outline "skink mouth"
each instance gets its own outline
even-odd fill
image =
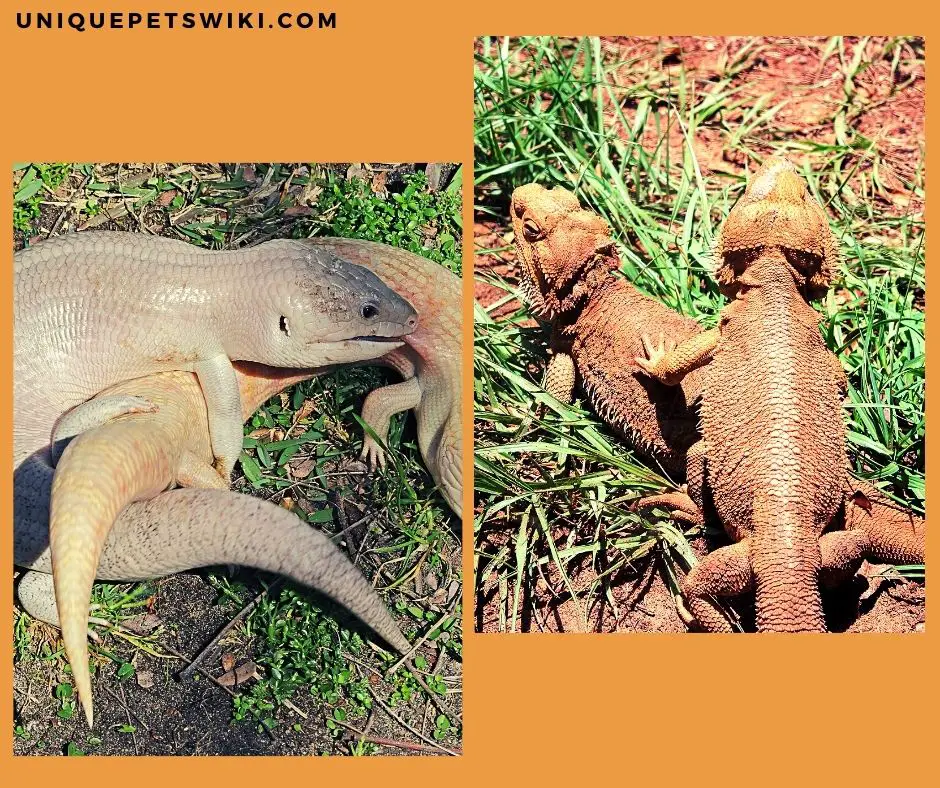
[[[321,367],[329,365],[355,363],[383,357],[402,347],[405,343],[399,338],[371,337],[358,337],[327,342],[309,343],[304,364],[313,367]]]
[[[339,343],[339,361],[344,356],[362,359],[376,359],[387,355],[404,346],[405,342],[400,339],[370,336],[353,339]]]
[[[314,340],[306,342],[307,346],[336,347],[341,347],[353,344],[383,344],[391,346],[398,347],[404,344],[404,338],[401,336],[388,337],[384,336],[373,336],[357,336],[327,341],[318,341]]]

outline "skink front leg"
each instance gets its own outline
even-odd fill
[[[384,467],[385,459],[385,452],[381,444],[387,441],[390,420],[392,415],[415,407],[420,403],[422,392],[417,378],[411,378],[403,382],[377,389],[370,393],[365,401],[362,412],[362,418],[380,440],[378,442],[366,432],[361,458],[369,463],[371,467]]]
[[[227,481],[241,452],[243,441],[243,426],[240,397],[237,378],[231,362],[227,356],[221,354],[196,363],[193,369],[199,380],[207,405],[209,433],[217,470]]]

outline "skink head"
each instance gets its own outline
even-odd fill
[[[330,251],[297,245],[301,252],[291,280],[280,283],[277,288],[278,324],[281,366],[307,367],[367,360],[379,357],[403,344],[403,338],[412,333],[418,325],[418,315],[409,302],[399,295],[368,269],[345,260]]]

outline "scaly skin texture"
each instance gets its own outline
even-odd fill
[[[870,482],[847,476],[844,485],[844,503],[831,530],[822,537],[831,540],[830,544],[841,542],[844,555],[842,563],[824,560],[824,566],[846,569],[861,563],[864,558],[877,562],[899,564],[922,564],[925,559],[926,530],[924,521],[909,510],[891,500]],[[839,536],[840,529],[848,533]]]
[[[48,584],[31,576],[20,588],[20,596],[33,614],[59,622],[76,685],[90,727],[94,724],[87,650],[88,607],[93,577],[116,580],[142,579],[215,563],[238,563],[281,572],[328,595],[347,608],[401,652],[410,647],[371,586],[328,539],[279,507],[245,496],[217,490],[187,490],[160,495],[145,504],[127,506],[130,502],[153,497],[173,482],[210,483],[220,488],[228,485],[211,469],[212,454],[204,399],[197,379],[191,373],[173,372],[125,382],[102,393],[102,397],[130,394],[155,404],[158,410],[119,417],[76,437],[66,449],[54,473],[38,452],[19,469],[15,482],[15,559],[18,564],[44,571],[54,570],[55,606],[34,594],[47,590]],[[236,371],[245,418],[278,389],[316,374],[312,371],[271,370],[255,365],[241,365]],[[49,538],[49,550],[43,549],[44,536]]]
[[[642,447],[653,447],[650,453],[668,467],[685,470],[688,450],[697,436],[697,416],[674,403],[693,403],[702,395],[703,371],[695,371],[681,379],[681,395],[665,386],[649,387],[633,362],[634,350],[643,347],[643,334],[683,343],[696,359],[714,343],[714,332],[704,332],[700,325],[649,299],[610,273],[620,267],[606,222],[581,207],[574,195],[560,188],[551,190],[529,183],[513,193],[512,218],[524,293],[536,314],[554,320],[553,351],[545,387],[561,401],[570,401],[579,375],[592,405],[615,430]],[[828,539],[843,540],[859,564],[864,557],[895,563],[923,563],[925,522],[908,510],[898,506],[873,485],[845,474],[843,503],[828,527],[834,531],[849,530],[853,533]],[[797,248],[782,250],[797,266],[815,257],[818,267],[808,278],[817,291],[836,265],[836,244],[829,234],[803,233],[798,225],[791,235]],[[735,294],[734,266],[739,242],[745,260],[750,255],[746,233],[736,231],[741,216],[760,217],[753,198],[767,187],[766,178],[755,192],[739,201],[742,212],[729,216],[723,242],[730,253],[717,275],[728,295]],[[701,523],[701,507],[680,492],[645,500],[673,508],[675,517]],[[778,213],[785,220],[776,225],[766,213],[757,223],[766,233],[793,226],[792,218],[799,215],[799,202],[790,207],[782,206]],[[809,218],[804,227],[820,229],[821,208],[810,200],[803,202]],[[713,629],[729,628],[727,620],[716,610],[708,608]],[[703,445],[697,444],[691,459],[693,487]],[[733,570],[717,584],[734,588]],[[832,358],[834,373],[839,375],[838,361]],[[577,348],[577,364],[568,354]],[[822,280],[814,275],[825,270]]]
[[[701,410],[701,429],[705,446],[705,482],[726,532],[747,552],[756,590],[757,627],[762,631],[825,631],[818,581],[822,564],[819,537],[842,503],[842,478],[832,470],[845,467],[846,448],[842,412],[843,381],[838,377],[818,328],[819,315],[804,301],[783,256],[773,250],[756,259],[740,278],[738,299],[723,310],[719,340],[708,368]],[[700,596],[693,587],[689,595],[694,612]]]
[[[614,274],[619,267],[619,258],[607,224],[592,212],[582,209],[575,196],[562,188],[548,189],[533,183],[517,188],[512,195],[511,214],[523,291],[534,313],[553,322],[551,345],[553,353],[546,378],[546,388],[561,401],[571,403],[578,378],[592,406],[621,436],[671,470],[682,470],[687,449],[697,438],[697,417],[690,407],[701,388],[701,373],[691,373],[680,386],[670,387],[646,376],[633,359],[643,353],[641,338],[645,332],[660,331],[678,341],[699,334],[702,327],[637,290],[634,286]]]
[[[92,232],[59,236],[16,253],[14,261],[14,410],[14,467],[49,443],[54,419],[120,381],[171,370],[196,372],[207,403],[214,456],[219,471],[227,478],[241,449],[240,405],[231,360],[252,361],[280,367],[311,367],[373,359],[401,345],[389,342],[413,332],[417,321],[413,308],[371,272],[302,242],[278,239],[254,247],[225,252],[211,252],[176,240],[134,233]]]
[[[442,266],[410,252],[366,241],[334,238],[316,238],[303,242],[318,250],[327,250],[339,257],[369,269],[414,306],[420,316],[417,330],[404,338],[405,344],[373,362],[391,367],[402,375],[404,382],[375,390],[367,397],[361,416],[383,443],[387,440],[390,416],[409,408],[415,410],[419,448],[427,466],[447,503],[457,515],[461,517],[463,493],[461,461],[462,454],[461,403],[462,310],[460,278]],[[366,434],[362,456],[373,465],[384,465],[384,450],[370,435]]]
[[[808,301],[822,297],[828,289],[839,263],[838,245],[831,233],[825,211],[812,197],[791,163],[783,158],[773,157],[768,159],[751,180],[747,189],[726,219],[717,242],[719,265],[715,276],[724,293],[730,297],[735,294],[740,276],[761,249],[777,248],[801,277],[800,289]]]
[[[733,300],[722,312],[719,329],[680,343],[676,349],[646,347],[650,358],[637,361],[661,381],[680,381],[687,372],[706,365],[701,412],[702,442],[688,452],[689,511],[710,501],[735,544],[715,551],[691,571],[682,588],[692,613],[707,630],[727,631],[730,627],[708,597],[736,594],[754,587],[759,631],[826,631],[818,585],[822,571],[839,571],[867,556],[923,557],[923,527],[890,508],[871,486],[851,480],[846,472],[845,430],[840,413],[845,381],[841,366],[825,345],[818,329],[819,316],[804,299],[826,289],[834,269],[835,245],[820,209],[788,161],[770,158],[758,172],[725,223],[716,249],[720,259],[719,280]],[[848,530],[822,533],[841,518]]]

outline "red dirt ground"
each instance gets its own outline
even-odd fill
[[[787,98],[787,104],[775,115],[774,126],[787,139],[826,144],[838,140],[833,115],[846,98],[839,54],[822,59],[824,39],[685,37],[663,38],[606,38],[601,46],[611,62],[624,61],[634,75],[640,62],[651,70],[682,69],[701,91],[724,72],[723,65],[745,52],[749,62],[732,80],[742,97],[770,96],[767,107]],[[879,212],[896,215],[924,210],[903,185],[902,179],[910,180],[923,161],[925,77],[922,61],[891,79],[891,62],[873,57],[884,48],[885,38],[851,39],[846,39],[845,62],[850,62],[863,46],[862,59],[870,63],[855,77],[853,107],[865,98],[865,110],[848,116],[852,128],[877,146],[885,165],[879,173],[886,191],[871,196]],[[847,587],[824,595],[827,617],[831,630],[859,632],[912,632],[924,630],[924,585],[899,579],[883,582],[873,594],[865,577],[859,575]],[[650,562],[613,581],[611,590],[620,611],[619,621],[608,605],[588,612],[589,627],[594,631],[687,632],[656,563]],[[494,255],[477,256],[476,272],[496,274],[513,283],[518,281],[508,217],[506,223],[478,219],[474,226],[476,251],[501,249]],[[556,599],[546,584],[539,583],[535,599],[523,600],[519,608],[534,611],[522,624],[526,631],[581,631],[580,615],[570,599]],[[704,176],[717,172],[739,173],[744,162],[726,148],[725,131],[705,126],[697,130],[693,146]],[[475,631],[495,632],[499,629],[497,588],[477,589]],[[474,297],[485,308],[505,296],[503,291],[477,279]],[[568,566],[575,589],[585,588],[595,580],[593,568]],[[665,116],[660,128],[670,127],[668,143],[680,161],[684,142],[677,124],[665,124]],[[488,551],[506,542],[508,535],[490,530],[480,538]],[[754,615],[752,601],[743,599],[736,609],[745,621]],[[519,305],[512,301],[494,312],[495,317],[513,312]],[[705,545],[692,543],[698,555],[704,555]],[[651,150],[656,139],[645,140]],[[630,106],[623,108],[630,121]]]
[[[923,585],[897,578],[880,581],[872,576],[889,567],[866,565],[863,572],[844,585],[822,594],[829,631],[896,633],[923,631],[925,616],[925,591]],[[617,613],[606,603],[596,605],[587,612],[589,632],[654,632],[681,633],[689,630],[678,615],[676,605],[657,560],[637,564],[637,571],[614,576],[609,588],[618,608]],[[521,600],[520,610],[527,611],[521,618],[523,631],[540,632],[584,632],[580,611],[570,598],[556,598],[546,583],[539,582],[534,599]],[[475,631],[494,633],[499,631],[497,588],[493,587],[477,595]],[[595,581],[596,576],[590,565],[586,564],[579,569],[568,565],[569,575],[576,592],[585,589]],[[734,610],[748,630],[753,630],[753,595],[734,602]],[[701,540],[695,540],[692,545],[699,559],[707,552]],[[549,575],[553,588],[561,587],[560,580]],[[495,545],[497,540],[489,540],[487,545]]]
[[[886,38],[846,39],[845,61],[850,63],[857,54],[865,65],[853,82],[851,99],[847,99],[842,68],[838,52],[822,58],[825,40],[808,38],[678,37],[665,39],[651,38],[615,38],[607,40],[602,47],[612,60],[630,63],[623,71],[635,76],[638,63],[653,71],[684,72],[696,91],[706,92],[714,81],[720,80],[727,64],[743,58],[746,66],[732,79],[735,101],[744,100],[744,106],[731,110],[725,120],[730,127],[762,96],[768,107],[787,101],[772,121],[777,135],[792,142],[805,141],[822,145],[835,143],[839,137],[833,118],[843,102],[850,101],[848,117],[851,128],[872,142],[887,165],[881,173],[889,193],[875,196],[888,213],[923,209],[912,204],[900,178],[910,180],[923,159],[924,127],[924,64],[918,61],[907,73],[902,65],[893,77],[890,62],[880,56]],[[744,161],[726,148],[722,130],[705,126],[697,130],[693,146],[704,175],[717,171],[738,172]],[[669,126],[669,145],[680,161],[684,142],[681,128],[675,123],[667,124],[664,114],[662,127]],[[646,142],[650,151],[659,141],[651,136]],[[629,107],[624,109],[628,121],[633,118]]]

